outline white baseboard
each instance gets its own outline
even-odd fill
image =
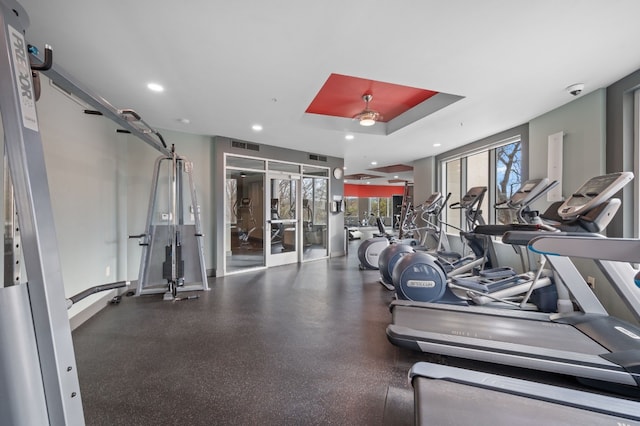
[[[110,300],[118,294],[117,289],[116,289],[92,295],[84,301],[79,302],[78,305],[74,305],[69,311],[69,318],[71,330],[74,330],[86,321],[108,305]]]

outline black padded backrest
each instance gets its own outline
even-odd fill
[[[546,221],[558,222],[562,222],[562,217],[558,214],[558,210],[562,205],[565,201],[556,201],[549,206],[545,211],[539,216]]]

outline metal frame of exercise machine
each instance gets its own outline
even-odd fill
[[[145,234],[131,236],[131,238],[138,238],[142,251],[136,295],[164,293],[164,300],[174,300],[178,292],[201,290],[209,290],[204,257],[203,238],[199,209],[193,176],[193,164],[186,157],[178,156],[172,146],[171,155],[158,157],[155,163],[148,209]],[[191,204],[186,212],[183,174],[188,177],[189,193]],[[162,268],[152,267],[162,262]],[[185,218],[186,214],[192,216],[190,221]],[[163,163],[168,167],[163,169]]]
[[[579,305],[581,311],[569,312],[559,309],[559,315],[508,309],[498,309],[470,306],[450,306],[442,304],[394,301],[391,307],[394,322],[387,327],[388,338],[394,344],[420,351],[570,375],[589,381],[610,383],[618,389],[634,392],[640,385],[640,338],[640,329],[610,316],[587,285],[568,257],[547,255],[547,260],[569,291],[575,303]],[[573,197],[587,201],[603,202],[631,180],[633,175],[627,171],[595,178],[605,180],[616,179],[607,191],[576,191]],[[578,201],[569,199],[565,213],[581,214]],[[613,280],[611,286],[622,287],[621,281]],[[609,209],[604,203],[598,208]]]
[[[102,98],[74,82],[52,64],[50,47],[45,50],[45,63],[36,58],[25,39],[25,31],[29,24],[29,18],[23,7],[15,0],[0,0],[0,102],[0,108],[4,133],[4,148],[13,185],[16,210],[18,215],[24,267],[28,281],[0,288],[0,413],[3,424],[53,425],[84,425],[84,416],[68,315],[52,206],[47,177],[43,146],[35,103],[36,99],[34,87],[37,82],[32,70],[36,67],[61,87],[165,155],[173,155],[159,135],[130,110],[117,110]]]
[[[498,424],[538,425],[543,424],[564,424],[568,425],[595,424],[627,425],[640,423],[640,402],[615,397],[586,391],[493,374],[425,362],[414,364],[409,373],[409,379],[414,389],[414,412],[416,425],[453,425],[468,424],[492,426]]]
[[[517,274],[511,267],[497,267],[495,260],[489,269],[483,268],[472,275],[467,273],[463,274],[448,273],[448,279],[439,273],[440,269],[431,257],[419,252],[411,254],[399,261],[393,273],[399,299],[428,302],[465,303],[470,300],[479,305],[496,302],[511,305],[520,305],[516,301],[521,299],[528,291],[551,285],[549,270],[543,274],[542,266],[536,271],[525,272],[532,262],[525,262],[524,250],[516,250],[520,255],[524,273]],[[520,223],[528,224],[525,215],[533,222],[537,216],[537,212],[531,212],[529,205],[558,183],[556,182],[550,184],[548,178],[528,180],[508,199],[495,208],[509,209],[515,213]],[[478,224],[465,235],[480,235],[484,241],[484,252],[495,252],[491,236],[500,235],[510,228],[511,224],[503,224],[492,225]],[[540,298],[544,303],[544,310],[555,310],[554,286],[546,297]],[[537,309],[534,307],[526,306],[526,299],[520,308]],[[438,253],[426,252],[437,257]],[[452,295],[449,290],[454,290]]]
[[[5,140],[5,151],[8,161],[20,225],[23,257],[28,282],[0,288],[0,367],[2,371],[0,409],[4,422],[11,424],[83,424],[83,412],[63,285],[53,213],[48,185],[44,155],[35,105],[35,97],[27,43],[23,33],[29,22],[26,12],[16,1],[2,0],[0,4],[0,20],[2,24],[0,66],[0,109],[2,116]]]

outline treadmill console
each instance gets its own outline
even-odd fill
[[[481,202],[488,187],[482,186],[478,187],[471,187],[468,191],[463,197],[459,203],[459,208],[465,209],[469,208],[475,204]]]
[[[439,192],[435,192],[429,196],[422,204],[424,211],[428,211],[433,209],[435,204],[439,202],[442,198],[442,194]]]
[[[548,178],[542,179],[535,179],[526,181],[510,198],[508,201],[508,204],[513,207],[517,207],[528,204],[531,199],[535,197],[544,189],[548,186]]]
[[[558,208],[558,214],[565,220],[571,219],[577,217],[601,204],[609,199],[629,182],[633,179],[634,175],[630,172],[618,172],[591,178],[584,184],[567,200]]]

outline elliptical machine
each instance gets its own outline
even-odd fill
[[[360,261],[359,266],[359,270],[374,270],[378,269],[378,260],[379,256],[384,249],[390,245],[390,241],[391,235],[387,234],[381,219],[377,218],[376,222],[378,229],[378,234],[371,238],[369,238],[363,241],[358,248],[358,257]]]
[[[384,248],[379,255],[378,264],[381,274],[380,283],[388,290],[392,291],[397,290],[393,272],[402,258],[408,255],[412,257],[425,255],[430,259],[435,256],[438,261],[439,268],[444,270],[445,277],[448,271],[453,274],[462,273],[481,265],[486,261],[484,250],[481,245],[476,244],[474,254],[465,256],[455,252],[441,250],[449,245],[440,244],[446,236],[442,235],[446,232],[443,227],[444,223],[439,217],[450,195],[443,199],[441,193],[435,192],[421,206],[423,211],[430,215],[434,216],[439,225],[439,243],[435,251],[425,251],[423,246],[416,245],[409,248],[391,246]],[[454,203],[450,207],[454,209],[460,209],[464,211],[467,229],[484,222],[479,208],[487,188],[483,187],[474,187],[467,192],[460,202]],[[456,228],[463,232],[460,228]]]
[[[549,293],[539,292],[532,299],[532,294],[539,289],[554,288],[551,273],[544,269],[544,258],[535,274],[531,275],[523,274],[505,278],[499,270],[494,277],[490,272],[479,277],[465,278],[453,277],[448,280],[443,268],[436,258],[425,253],[413,253],[402,258],[395,266],[392,276],[398,298],[408,300],[423,302],[437,302],[459,304],[484,304],[490,301],[497,302],[497,307],[509,307],[521,309],[534,309],[547,312],[555,311],[558,297],[554,290]],[[604,186],[612,181],[614,185],[623,180],[624,175],[616,180],[617,175],[606,176],[594,178],[587,182],[566,201],[553,204],[540,217],[544,223],[500,225],[485,225],[488,238],[490,228],[495,226],[496,232],[505,232],[504,242],[514,245],[526,245],[528,241],[519,242],[518,231],[533,231],[598,232],[604,229],[612,218],[619,205],[619,200],[609,200],[615,192]],[[574,205],[582,208],[579,215],[570,215]],[[510,234],[516,234],[511,239],[505,237]],[[554,187],[555,182],[545,188]]]
[[[410,210],[415,218],[404,222],[413,224],[411,232],[421,233],[425,236],[420,239],[419,243],[424,244],[424,242],[430,234],[431,228],[436,226],[433,222],[438,221],[442,210],[450,196],[448,196],[444,200],[440,192],[434,192],[427,200],[417,207]],[[380,282],[387,290],[391,291],[395,290],[392,280],[392,272],[395,265],[400,259],[404,255],[415,252],[421,246],[413,239],[407,239],[394,242],[382,250],[378,258],[378,268],[380,271]],[[417,216],[417,212],[421,212],[420,217],[427,226],[418,227],[414,220]],[[435,232],[438,233],[438,247],[442,247],[443,236],[444,232],[440,229]],[[410,232],[406,228],[405,231]]]
[[[415,238],[409,238],[397,239],[394,235],[387,232],[381,219],[379,217],[375,219],[378,230],[378,234],[372,238],[367,239],[360,244],[358,251],[358,255],[360,262],[359,266],[361,270],[366,269],[376,270],[380,268],[380,256],[390,245],[401,244],[413,247],[420,245],[420,241]],[[442,207],[442,196],[438,191],[432,195],[420,205],[412,208],[408,207],[406,216],[402,225],[404,234],[409,235],[420,232],[423,228],[419,228],[415,222],[419,212],[431,212]],[[391,282],[384,284],[386,286]]]
[[[451,251],[440,250],[428,253],[437,258],[446,274],[452,276],[462,274],[479,267],[489,267],[495,260],[495,254],[492,249],[487,243],[487,238],[475,235],[471,232],[476,226],[486,224],[480,208],[487,190],[485,186],[471,187],[460,201],[450,205],[449,208],[460,210],[464,212],[465,225],[464,230],[448,223],[443,224],[458,230],[462,238],[463,246],[462,253]],[[464,254],[466,246],[472,251],[468,254]],[[447,232],[443,228],[440,232]]]

